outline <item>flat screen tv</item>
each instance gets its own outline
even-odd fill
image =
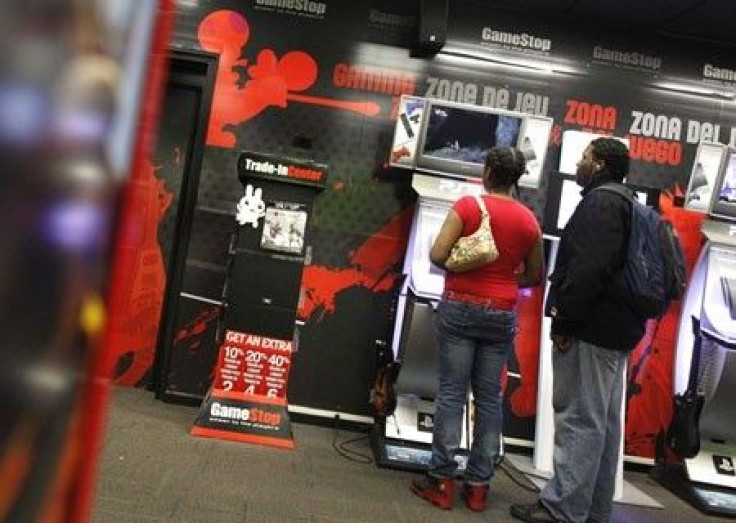
[[[490,108],[437,100],[428,100],[428,105],[425,111],[420,141],[417,152],[416,168],[464,178],[473,177],[482,177],[485,159],[488,149],[495,146],[518,146],[519,138],[523,131],[525,120],[522,114]]]
[[[715,217],[736,221],[736,149],[731,149],[727,160],[717,179],[715,184],[710,207],[710,214]]]

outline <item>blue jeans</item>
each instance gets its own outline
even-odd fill
[[[576,339],[566,351],[553,350],[553,400],[555,428],[553,459],[553,476],[541,493],[540,499],[555,516],[563,521],[576,522],[594,521],[607,522],[611,516],[621,436],[621,403],[623,395],[623,379],[629,353],[610,350]]]
[[[434,421],[432,455],[429,465],[429,474],[438,477],[452,477],[457,467],[454,457],[461,441],[463,412],[469,388],[472,387],[475,404],[475,421],[473,431],[473,440],[464,478],[470,484],[487,485],[494,471],[494,463],[499,451],[502,425],[502,407],[500,393],[502,373],[513,344],[516,328],[515,313],[462,302],[442,300],[438,306],[435,315],[435,326],[439,349],[439,384]]]

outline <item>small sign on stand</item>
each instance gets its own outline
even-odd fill
[[[218,438],[288,448],[295,448],[288,411],[288,404],[286,395],[293,348],[293,340],[285,340],[232,330],[228,330],[219,353],[213,384],[201,406],[191,432],[195,436]]]

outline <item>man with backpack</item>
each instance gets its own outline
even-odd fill
[[[528,505],[511,505],[511,516],[524,521],[607,522],[611,515],[621,437],[621,407],[626,363],[630,352],[643,336],[647,318],[622,296],[621,275],[627,263],[632,219],[633,199],[612,191],[611,187],[623,188],[622,182],[629,171],[629,153],[625,144],[615,138],[597,138],[590,143],[577,165],[576,181],[582,188],[583,197],[562,234],[554,273],[550,277],[551,285],[545,312],[552,317],[551,337],[553,344],[553,404],[555,412],[555,430],[553,476],[541,493],[538,502]]]

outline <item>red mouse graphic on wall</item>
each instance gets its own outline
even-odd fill
[[[230,129],[256,116],[268,107],[286,108],[289,101],[325,106],[359,113],[369,116],[377,116],[380,111],[379,105],[372,102],[360,102],[337,100],[309,95],[301,93],[314,85],[318,75],[318,66],[312,55],[300,50],[289,51],[279,58],[272,49],[263,49],[257,55],[255,64],[248,66],[248,60],[240,58],[250,36],[250,28],[246,19],[239,13],[227,10],[220,10],[211,13],[204,18],[198,27],[198,39],[203,49],[221,55],[218,69],[207,138],[207,144],[234,148],[236,141],[235,135]],[[239,75],[236,69],[246,67],[250,79],[243,85],[239,85]]]

